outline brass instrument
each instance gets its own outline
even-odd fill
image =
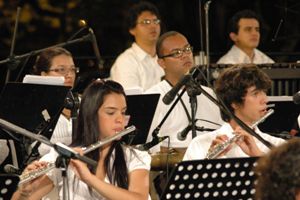
[[[217,157],[230,145],[234,143],[239,140],[242,136],[243,135],[236,135],[234,136],[223,143],[219,144],[217,144],[214,148],[207,152],[206,159],[213,159]],[[257,126],[257,125],[261,123],[268,117],[272,114],[274,113],[274,111],[273,109],[269,109],[265,115],[253,124],[252,125],[250,128],[253,128]]]

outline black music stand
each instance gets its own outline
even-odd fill
[[[19,83],[7,83],[2,91],[0,98],[0,118],[8,121],[27,130],[35,133],[39,133],[49,139],[51,138],[53,132],[60,114],[64,106],[64,101],[70,88],[63,86]],[[28,155],[24,155],[24,149],[22,145],[25,139],[21,135],[0,129],[0,139],[14,140],[19,165],[22,169],[23,160]],[[1,166],[10,162],[8,159]],[[46,113],[48,113],[48,121],[45,117]],[[3,170],[0,166],[0,171]]]
[[[255,190],[253,186],[255,178],[254,173],[252,169],[257,159],[255,156],[251,158],[236,158],[224,159],[202,160],[186,161],[179,163],[173,171],[171,176],[161,198],[162,200],[177,199],[183,200],[186,199],[190,200],[193,199],[226,200],[234,199],[252,199],[255,192]]]
[[[258,127],[264,132],[269,133],[273,133],[274,135],[275,136],[281,133],[285,133],[289,134],[289,133],[293,127],[295,122],[297,122],[298,115],[300,114],[300,106],[295,104],[293,101],[292,96],[268,96],[269,100],[268,104],[271,105],[275,112],[263,123],[261,123]]]
[[[16,190],[18,185],[19,179],[20,178],[16,175],[12,175],[0,174],[0,200],[6,200],[11,199],[11,198],[13,194]]]
[[[129,95],[125,98],[127,98],[127,114],[130,115],[128,126],[132,125],[136,126],[136,131],[125,136],[123,136],[122,140],[127,144],[133,145],[142,144],[146,143],[147,138],[150,127],[151,126],[154,115],[158,102],[160,94],[144,94],[142,95]]]

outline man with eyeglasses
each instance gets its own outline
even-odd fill
[[[158,11],[156,7],[148,2],[143,2],[143,1],[138,4],[134,5],[128,12],[128,19],[129,33],[133,36],[135,41],[132,46],[119,55],[112,67],[110,73],[111,79],[120,83],[125,89],[138,87],[144,90],[148,89],[152,86],[159,82],[164,74],[164,71],[158,66],[155,46],[161,30],[160,23],[160,19]]]
[[[152,140],[152,132],[158,125],[171,107],[171,105],[165,105],[162,101],[162,99],[166,93],[172,89],[179,81],[194,65],[193,58],[193,49],[184,35],[175,31],[169,31],[171,32],[164,33],[158,40],[156,47],[158,58],[158,62],[159,64],[165,72],[165,79],[145,92],[148,93],[159,93],[160,97],[148,136],[147,142]],[[189,125],[191,117],[191,111],[190,100],[187,92],[185,92],[170,114],[165,122],[162,126],[159,132],[159,136],[170,136],[170,145],[168,140],[164,140],[161,144],[156,146],[151,149],[151,152],[168,152],[168,147],[170,147],[181,153],[184,153],[192,139],[192,135],[190,132],[184,141],[177,140],[177,134]],[[218,107],[202,94],[197,96],[197,111],[196,109],[197,126],[214,129],[218,128],[222,121]],[[203,86],[203,88],[211,94],[213,94],[211,89]],[[202,119],[216,123],[214,124],[204,121]]]

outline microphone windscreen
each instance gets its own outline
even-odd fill
[[[300,91],[296,93],[293,97],[293,102],[296,104],[300,104]]]

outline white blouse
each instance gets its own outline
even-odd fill
[[[93,188],[91,194],[87,184],[76,178],[75,172],[70,168],[68,168],[68,174],[67,172],[69,189],[70,199],[83,200],[89,199],[92,200],[103,200],[106,199],[95,190]],[[123,147],[125,152],[126,164],[127,164],[128,174],[133,171],[137,169],[143,169],[150,170],[151,156],[147,152],[143,151],[136,150],[129,147]],[[60,200],[63,198],[63,180],[61,175],[61,171],[56,168],[47,173],[47,175],[52,181],[59,193]],[[47,154],[41,158],[41,161],[55,162],[58,155],[54,149],[51,149],[50,153]],[[105,182],[110,183],[110,182],[107,176],[105,178]],[[114,151],[110,159],[113,160],[114,158]],[[50,199],[45,197],[42,199]]]

